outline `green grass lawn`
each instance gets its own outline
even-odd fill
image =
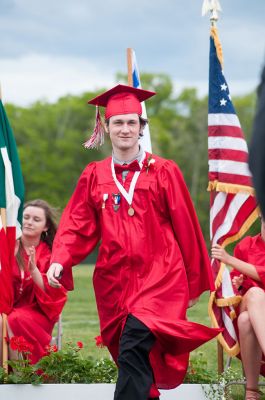
[[[100,349],[96,347],[94,338],[99,334],[99,325],[92,282],[93,267],[86,265],[81,265],[73,269],[75,285],[75,290],[69,293],[68,301],[63,312],[63,343],[70,341],[74,342],[81,341],[84,343],[84,352],[96,358],[100,358],[108,355],[107,349]],[[208,304],[208,295],[206,292],[197,304],[189,310],[188,316],[190,320],[210,326],[210,321],[207,310]],[[192,355],[202,351],[207,363],[209,370],[213,371],[217,371],[217,344],[215,339],[198,348]],[[235,358],[232,363],[233,367],[237,369],[241,369],[240,362]]]

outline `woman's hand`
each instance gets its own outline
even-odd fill
[[[217,244],[216,244],[212,246],[211,252],[212,258],[218,259],[220,261],[226,264],[229,264],[229,260],[231,256],[226,252],[224,248]]]
[[[36,261],[36,251],[34,246],[30,246],[28,249],[29,260],[28,264],[29,272],[31,273],[37,268]]]
[[[238,276],[234,276],[232,280],[232,283],[234,287],[238,290],[242,284],[244,279],[243,274],[242,274]]]

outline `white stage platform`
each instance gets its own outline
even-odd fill
[[[27,400],[31,399],[40,400],[56,400],[60,399],[65,400],[71,400],[75,399],[82,400],[113,400],[113,396],[115,385],[107,384],[47,384],[38,386],[28,385],[14,385],[4,384],[0,386],[0,398],[7,400]],[[160,400],[205,400],[206,398],[201,385],[197,384],[183,384],[177,388],[169,391],[161,390]]]

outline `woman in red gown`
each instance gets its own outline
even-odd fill
[[[50,287],[47,283],[46,273],[50,264],[51,249],[56,230],[53,212],[49,204],[42,200],[35,200],[25,204],[23,215],[23,220],[22,237],[17,243],[16,261],[13,267],[14,306],[12,311],[8,316],[8,324],[7,328],[8,332],[9,340],[14,336],[23,336],[32,347],[32,352],[29,357],[32,363],[36,363],[47,352],[46,347],[50,342],[53,328],[62,310],[67,298],[65,289],[62,286],[59,291]],[[17,351],[12,350],[9,345],[9,359],[17,359]]]
[[[262,218],[261,223],[261,233],[253,237],[245,237],[235,248],[234,253],[234,257],[230,255],[218,245],[213,246],[212,251],[212,256],[217,259],[234,268],[231,273],[233,284],[236,290],[243,296],[238,311],[237,326],[239,334],[241,357],[246,378],[246,400],[255,400],[260,399],[260,393],[258,390],[258,381],[260,372],[265,376],[265,366],[261,359],[265,354],[265,320],[261,313],[264,309],[265,305],[265,222]]]

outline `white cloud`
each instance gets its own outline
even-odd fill
[[[98,66],[90,62],[86,59],[66,57],[56,57],[40,55],[31,55],[15,59],[5,59],[0,60],[1,79],[3,100],[6,102],[10,102],[21,105],[27,105],[37,100],[41,99],[53,102],[63,95],[70,94],[79,94],[91,90],[95,90],[96,88],[109,87],[113,85],[115,74],[111,69],[105,70],[103,65]]]
[[[200,94],[207,93],[209,19],[200,17],[202,1],[186,0],[157,0],[153,3],[148,0],[106,0],[102,2],[95,0],[0,0],[1,5],[0,22],[0,78],[3,86],[4,98],[19,104],[28,104],[40,98],[45,98],[52,102],[65,93],[77,94],[89,89],[93,90],[97,87],[109,86],[113,84],[117,72],[122,71],[126,73],[126,47],[134,47],[141,72],[166,73],[177,83],[176,88],[196,86]],[[244,93],[254,89],[258,81],[264,57],[265,44],[263,39],[265,35],[264,20],[265,2],[260,0],[252,0],[251,4],[240,0],[221,0],[223,11],[218,22],[220,38],[223,46],[225,65],[225,71],[232,95]]]
[[[54,102],[60,97],[68,94],[77,95],[89,90],[93,91],[104,87],[108,88],[116,84],[115,77],[117,71],[110,66],[98,65],[84,58],[62,57],[56,57],[32,54],[27,56],[16,59],[4,59],[0,60],[1,81],[3,98],[4,102],[10,102],[19,105],[26,106],[38,100],[42,100]],[[184,88],[193,87],[197,88],[198,94],[201,97],[207,95],[208,89],[208,83],[207,79],[200,80],[192,78],[192,74],[190,79],[173,79],[176,94],[179,94]],[[229,82],[230,91],[233,96],[245,94],[254,90],[258,83],[258,78],[247,80],[233,80]]]

